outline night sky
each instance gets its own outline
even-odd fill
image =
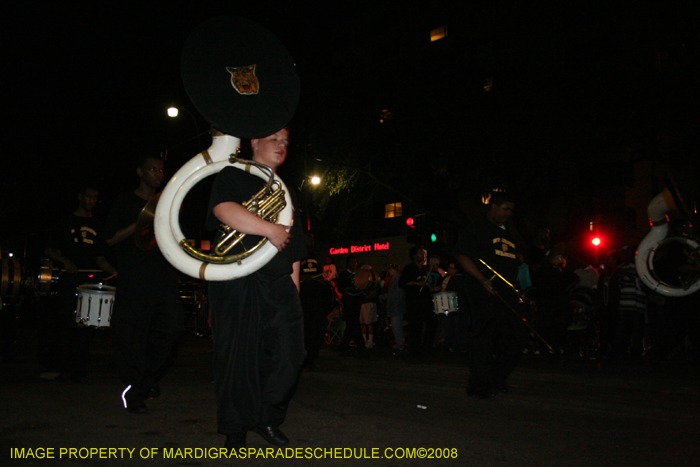
[[[119,191],[137,186],[133,160],[141,153],[168,153],[169,173],[174,173],[180,165],[208,144],[208,124],[191,104],[183,87],[180,74],[180,56],[185,38],[195,26],[215,14],[244,15],[235,8],[236,2],[168,2],[167,6],[157,6],[157,2],[145,2],[137,8],[123,2],[75,2],[45,5],[40,8],[17,9],[5,15],[5,87],[4,100],[6,145],[3,152],[2,183],[3,206],[0,210],[0,236],[5,238],[37,233],[59,216],[77,208],[76,187],[85,179],[96,181],[102,190],[102,202],[95,215],[106,215],[108,201]],[[245,15],[274,32],[290,49],[304,45],[302,40],[289,40],[298,34],[300,7],[293,11],[272,2],[256,2],[255,6],[245,6]],[[172,105],[186,108],[177,119],[169,119],[164,111]]]
[[[540,1],[531,8],[482,5],[451,10],[469,27],[463,39],[470,47],[467,64],[458,61],[435,82],[422,83],[415,78],[349,94],[347,79],[361,84],[361,56],[349,56],[341,69],[331,62],[334,29],[348,27],[348,18],[377,15],[378,23],[402,20],[400,7],[412,2],[379,1],[317,7],[298,2],[170,2],[164,7],[146,1],[137,8],[126,2],[78,2],[29,8],[12,7],[4,16],[5,44],[5,139],[1,177],[0,237],[7,243],[41,234],[46,225],[76,208],[75,186],[85,179],[97,181],[104,199],[95,215],[104,216],[115,193],[137,185],[133,160],[141,153],[167,153],[170,174],[205,145],[207,124],[189,101],[180,79],[180,53],[188,33],[203,20],[218,14],[234,14],[255,20],[278,36],[296,60],[303,94],[293,124],[303,128],[296,140],[305,141],[313,131],[314,122],[339,129],[334,137],[340,148],[349,140],[377,137],[364,134],[366,115],[353,112],[371,98],[380,107],[365,109],[375,123],[384,102],[396,109],[423,115],[423,119],[405,119],[404,130],[381,134],[384,153],[400,159],[386,158],[389,165],[401,162],[402,168],[430,164],[436,173],[479,173],[464,165],[465,144],[472,144],[476,165],[501,164],[509,158],[527,168],[565,167],[571,164],[571,154],[556,149],[565,142],[581,139],[579,146],[604,158],[606,153],[594,145],[614,147],[610,133],[631,134],[674,128],[673,138],[683,141],[672,163],[679,169],[697,163],[697,123],[698,90],[700,83],[698,51],[699,11],[693,2],[621,2],[601,10],[584,1],[553,8]],[[660,43],[659,62],[678,64],[680,68],[652,83],[634,74],[653,73],[655,50]],[[479,96],[486,77],[494,77],[495,98]],[[168,119],[164,110],[171,105],[188,108],[177,120]],[[465,87],[464,95],[454,97],[438,92],[447,85]],[[486,49],[499,51],[485,61],[479,54]],[[460,5],[466,2],[423,2],[423,4]],[[420,144],[420,160],[408,151]],[[668,20],[650,21],[655,11]],[[546,156],[528,159],[537,152],[550,151]],[[427,163],[425,157],[430,147],[436,150]],[[359,121],[353,135],[345,129]],[[420,199],[425,196],[419,190],[411,194]],[[635,15],[637,3],[645,14]],[[441,122],[446,108],[449,122]],[[366,55],[383,53],[380,47]]]

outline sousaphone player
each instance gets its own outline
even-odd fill
[[[290,440],[280,431],[304,356],[303,318],[299,297],[300,261],[308,255],[301,224],[295,219],[287,226],[257,217],[242,205],[266,185],[263,179],[231,165],[220,171],[213,184],[207,227],[214,230],[222,223],[245,235],[241,242],[248,248],[264,236],[278,251],[266,265],[248,275],[231,280],[211,281],[208,287],[214,337],[214,365],[217,406],[218,431],[226,436],[225,448],[245,447],[247,431],[255,431],[271,444],[285,447]],[[253,161],[269,166],[275,172],[286,160],[290,135],[287,126],[298,101],[299,85],[292,60],[285,48],[272,34],[250,21],[234,17],[219,17],[206,21],[191,34],[184,49],[182,63],[183,81],[190,97],[204,117],[223,133],[251,139]]]

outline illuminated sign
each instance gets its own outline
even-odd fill
[[[390,242],[384,243],[375,243],[372,245],[353,245],[348,248],[343,247],[339,248],[330,248],[329,252],[331,255],[335,255],[353,253],[359,253],[375,251],[385,251],[390,249]]]

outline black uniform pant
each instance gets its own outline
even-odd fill
[[[37,325],[37,334],[39,346],[39,362],[45,371],[67,373],[72,376],[81,376],[86,371],[89,354],[89,338],[91,329],[78,327],[75,321],[75,314],[77,303],[77,287],[83,283],[82,277],[74,275],[62,273],[53,291],[55,295],[41,298],[39,308],[39,321]]]
[[[123,383],[131,386],[130,393],[131,397],[145,399],[150,389],[158,382],[165,372],[178,340],[184,329],[183,310],[176,281],[171,284],[153,289],[140,285],[125,285],[121,282],[117,289],[111,323],[111,330],[116,364]]]
[[[289,402],[293,394],[304,357],[303,315],[297,289],[290,276],[285,276],[276,280],[268,280],[257,273],[240,279],[210,284],[210,301],[214,339],[214,369],[217,400],[218,431],[223,434],[234,434],[244,432],[256,427],[272,426],[277,427],[283,423]]]
[[[433,346],[438,324],[438,320],[437,316],[431,309],[423,308],[423,309],[411,307],[406,317],[408,324],[408,336],[409,354],[416,356],[420,356],[429,351]]]
[[[323,310],[319,309],[313,309],[308,311],[304,308],[304,329],[306,357],[304,363],[305,366],[314,367],[314,362],[319,353],[324,340],[324,333],[327,323],[326,318],[323,314]]]
[[[497,296],[486,296],[486,292],[474,293],[475,297],[472,309],[469,345],[469,353],[470,371],[468,383],[469,389],[476,392],[488,392],[500,387],[504,387],[508,377],[514,369],[526,343],[526,333],[523,325],[513,313]],[[511,306],[517,305],[514,300]]]
[[[340,349],[349,349],[351,340],[354,342],[358,351],[363,351],[365,347],[360,322],[360,312],[362,304],[362,297],[361,293],[353,291],[347,291],[343,296],[343,319],[346,325],[340,345]]]

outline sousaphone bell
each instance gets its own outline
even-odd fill
[[[186,195],[192,187],[207,177],[217,173],[225,167],[235,167],[260,177],[266,182],[265,187],[252,199],[243,204],[248,210],[271,222],[292,225],[293,210],[288,188],[267,166],[250,161],[239,160],[236,155],[241,143],[239,138],[261,138],[274,133],[287,125],[291,119],[298,103],[300,87],[293,60],[286,49],[273,34],[250,20],[233,16],[220,16],[205,21],[191,33],[184,47],[181,63],[183,83],[192,102],[200,112],[217,130],[210,147],[194,157],[175,173],[162,192],[155,208],[153,227],[156,243],[167,260],[180,271],[192,277],[204,280],[229,280],[247,275],[264,266],[277,252],[276,247],[264,239],[244,253],[234,255],[228,254],[226,245],[216,244],[212,254],[204,254],[190,247],[179,225],[180,208]],[[238,243],[243,234],[229,231],[225,233],[231,242]]]
[[[647,209],[651,230],[638,246],[635,258],[635,267],[640,278],[650,289],[662,295],[678,297],[692,294],[700,290],[700,255],[700,247],[697,237],[690,235],[668,237],[670,231],[669,227],[668,212],[675,210],[681,211],[690,220],[690,215],[682,195],[671,179],[670,186],[654,197],[649,204]],[[680,250],[680,254],[675,255],[681,258],[681,264],[675,271],[673,280],[668,278],[664,279],[658,272],[656,265],[658,257],[669,256],[669,250]],[[683,265],[688,266],[689,271],[683,271]]]

